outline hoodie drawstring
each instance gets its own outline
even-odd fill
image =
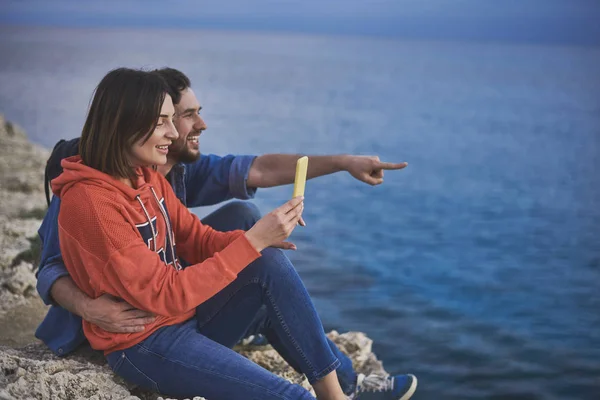
[[[153,188],[151,186],[150,188],[156,201],[157,202],[166,224],[168,233],[170,240],[171,249],[174,263],[177,270],[181,270],[182,269],[180,265],[176,260],[175,245],[175,240],[173,231],[168,217],[166,211],[161,203],[158,198]]]
[[[157,237],[156,232],[152,223],[152,222],[151,218],[140,197],[138,194],[135,198],[137,199],[141,206],[149,224],[152,232],[153,244],[153,251],[156,252],[157,250]]]

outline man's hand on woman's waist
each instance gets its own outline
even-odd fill
[[[98,326],[104,330],[114,333],[127,333],[140,332],[144,330],[146,325],[154,322],[155,316],[151,313],[141,310],[135,308],[128,303],[122,300],[107,294],[105,294],[95,299],[89,299],[82,305],[81,310],[82,318],[87,321]]]

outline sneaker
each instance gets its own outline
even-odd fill
[[[417,378],[413,375],[407,375],[385,376],[373,374],[366,376],[359,373],[357,383],[357,388],[353,396],[350,397],[351,400],[409,400],[415,392],[417,385]]]

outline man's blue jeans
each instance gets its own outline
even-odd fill
[[[350,360],[326,337],[316,311],[302,282],[290,261],[280,250],[269,248],[263,251],[263,256],[244,269],[235,281],[196,309],[196,317],[181,324],[161,328],[147,339],[128,349],[111,353],[107,358],[112,369],[126,380],[148,389],[172,396],[183,397],[203,396],[212,400],[225,399],[314,399],[309,393],[299,386],[293,385],[229,349],[246,335],[262,333],[291,366],[306,376],[312,384],[336,368],[343,390],[349,394],[353,389],[356,379]],[[227,226],[218,226],[208,221],[202,221],[218,229],[226,230]],[[233,206],[226,213],[231,216]]]

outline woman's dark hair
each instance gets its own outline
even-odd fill
[[[140,139],[147,140],[152,134],[159,119],[161,108],[168,90],[168,86],[162,77],[157,73],[125,68],[118,68],[108,73],[100,82],[95,91],[82,132],[79,148],[79,152],[85,164],[100,171],[115,177],[130,178],[135,178],[135,169],[130,160],[132,146]]]
[[[181,99],[181,92],[191,86],[190,79],[182,72],[176,69],[170,68],[164,68],[153,71],[163,77],[166,82],[168,86],[168,92],[172,99],[174,105],[178,104]]]

